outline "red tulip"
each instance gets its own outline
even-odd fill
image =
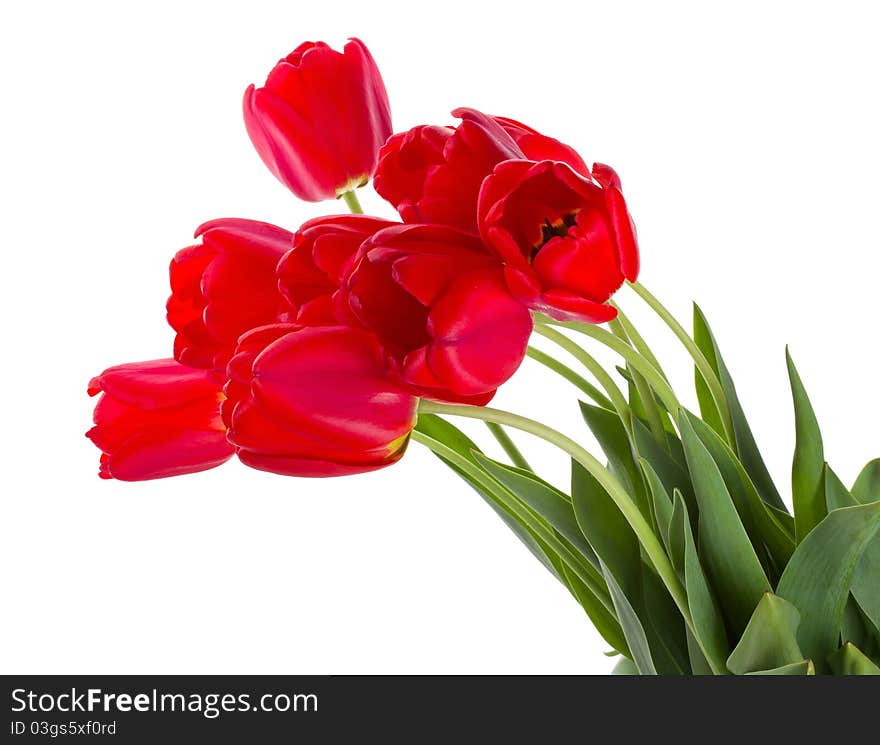
[[[471,109],[458,109],[452,113],[463,120],[457,128],[423,125],[391,137],[380,151],[374,186],[378,193],[395,207],[405,222],[444,224],[475,232],[477,199],[481,183],[497,164],[505,160],[526,157],[508,132],[491,117]]]
[[[292,308],[292,320],[303,325],[335,325],[339,323],[350,325],[352,319],[346,300],[341,302],[336,298],[344,276],[349,268],[358,249],[364,240],[379,230],[396,224],[382,219],[361,215],[334,215],[314,219],[304,223],[294,235],[293,246],[280,261],[277,268],[279,290]]]
[[[220,415],[221,383],[211,372],[189,368],[171,359],[125,364],[109,368],[90,381],[88,391],[91,396],[103,393],[94,410],[94,427],[86,434],[102,452],[99,475],[103,478],[133,481],[166,477],[206,470],[220,465],[232,456],[234,449],[226,440],[226,428]]]
[[[430,225],[399,225],[380,231],[365,241],[344,284],[352,311],[363,324],[375,331],[388,354],[395,373],[422,396],[484,404],[493,396],[495,389],[511,376],[523,359],[532,326],[531,314],[507,292],[498,260],[488,254],[477,237],[446,226]]]
[[[303,327],[292,324],[276,324],[254,330],[243,336],[229,366],[229,380],[222,412],[229,429],[229,440],[237,446],[240,460],[251,467],[285,475],[304,476],[333,476],[370,471],[389,465],[401,458],[416,420],[417,399],[387,378],[383,352],[374,335],[365,329],[340,326]]]
[[[174,346],[175,358],[183,364],[199,368],[224,369],[240,335],[251,328],[275,322],[288,308],[277,288],[276,269],[279,259],[291,248],[293,236],[290,232],[266,223],[241,219],[221,219],[202,224],[194,235],[203,242],[178,251],[171,263],[170,274],[172,294],[167,303],[167,319],[177,333]]]
[[[576,171],[589,177],[589,169],[574,149],[527,126],[509,118],[488,116],[472,109],[460,108],[452,113],[463,120],[457,128],[426,125],[418,126],[406,132],[393,135],[381,149],[374,181],[375,189],[398,210],[403,220],[409,223],[438,223],[475,231],[477,200],[482,181],[498,163],[508,159],[556,160],[567,163]]]
[[[368,181],[375,167],[379,148],[392,132],[389,103],[380,73],[366,46],[358,39],[350,39],[341,54],[322,42],[304,42],[276,65],[261,88],[250,85],[243,96],[244,119],[249,136],[263,161],[276,177],[301,199],[315,201],[334,198]]]
[[[498,165],[483,184],[479,199],[480,232],[485,242],[505,263],[505,277],[511,292],[529,307],[563,320],[579,320],[598,323],[614,319],[617,310],[605,303],[626,279],[635,281],[640,266],[635,231],[622,195],[619,178],[609,166],[594,164],[591,178],[584,178],[563,163],[551,161],[510,161]]]

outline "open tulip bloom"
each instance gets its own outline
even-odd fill
[[[870,462],[848,488],[825,461],[817,418],[791,357],[786,355],[797,424],[789,502],[782,499],[768,472],[709,324],[696,305],[690,334],[640,282],[638,241],[618,174],[606,164],[589,165],[573,148],[518,121],[465,108],[452,112],[459,124],[424,125],[393,134],[386,87],[365,44],[352,38],[341,53],[322,43],[304,42],[275,66],[262,87],[249,86],[244,97],[245,127],[260,157],[277,179],[304,201],[342,199],[352,212],[314,218],[293,231],[248,219],[215,219],[196,229],[196,243],[177,252],[171,262],[167,319],[175,333],[173,358],[113,366],[90,381],[89,394],[98,396],[90,438],[101,451],[100,477],[143,481],[218,467],[234,455],[246,466],[288,476],[338,476],[370,471],[396,463],[412,440],[428,448],[481,495],[582,608],[619,659],[615,671],[634,674],[880,674],[880,459]],[[544,423],[486,405],[528,355],[579,392],[582,417],[603,452],[594,453]],[[611,298],[625,284],[661,318],[693,359],[699,413],[685,409],[648,343]],[[571,459],[570,490],[560,491],[534,472],[509,435],[511,428],[544,439]],[[492,460],[452,423],[461,417],[484,420],[510,460]],[[370,181],[400,218],[363,216],[354,190]],[[606,371],[587,347],[602,344],[619,356],[623,366]],[[574,360],[573,367],[528,344],[533,333]]]

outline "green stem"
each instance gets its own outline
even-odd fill
[[[352,214],[363,214],[363,210],[354,190],[350,190],[343,193],[342,197]]]
[[[529,346],[526,355],[542,364],[573,384],[600,406],[607,409],[614,409],[612,402],[592,384],[572,369],[539,349]]]
[[[536,325],[535,330],[549,326],[554,326],[573,329],[602,343],[622,356],[631,367],[641,374],[660,398],[668,410],[675,415],[681,407],[672,389],[668,383],[660,374],[653,365],[634,349],[611,333],[593,324],[574,322],[561,322],[542,316],[535,316]]]
[[[550,340],[569,353],[585,366],[605,390],[614,409],[630,434],[631,423],[629,413],[629,407],[624,396],[611,377],[605,370],[598,361],[573,341],[563,334],[548,326],[536,323],[534,332]]]
[[[642,356],[651,363],[664,379],[668,379],[659,362],[647,343],[645,341],[632,322],[619,306],[613,300],[608,303],[617,309],[618,315],[616,320],[619,321],[633,345]]]
[[[514,465],[524,470],[531,471],[533,470],[514,442],[501,425],[494,422],[485,422],[487,427],[504,450]]]
[[[599,585],[599,576],[593,576],[584,561],[568,546],[559,539],[555,532],[529,511],[512,493],[501,487],[473,462],[464,457],[453,449],[416,429],[411,434],[412,439],[422,444],[466,474],[468,478],[478,485],[515,519],[555,551],[560,558],[590,590],[610,613],[616,614],[607,589]],[[427,411],[427,407],[422,406],[422,410]]]
[[[699,372],[706,382],[714,402],[720,414],[725,435],[729,443],[736,449],[736,439],[725,394],[718,377],[705,356],[688,333],[662,303],[642,285],[636,281],[629,285],[645,302],[660,317],[679,339],[691,356]]]
[[[686,593],[659,540],[637,506],[616,478],[591,454],[569,437],[541,423],[513,413],[488,407],[480,407],[458,404],[447,404],[421,399],[420,411],[442,415],[450,415],[492,421],[530,433],[560,448],[588,471],[604,488],[625,517],[670,593],[687,625],[693,632],[693,624],[688,605]]]

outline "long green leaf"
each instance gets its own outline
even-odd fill
[[[777,594],[795,605],[801,613],[802,620],[798,635],[800,647],[818,666],[837,647],[842,614],[849,594],[855,569],[865,549],[880,527],[880,502],[872,504],[833,510],[801,541],[784,572],[777,588]]]
[[[476,479],[465,469],[436,453],[438,457],[474,489],[539,561],[564,584],[583,608],[601,635],[613,648],[625,653],[626,647],[623,635],[618,623],[608,609],[613,606],[602,576],[597,569],[582,561],[578,563],[578,571],[590,576],[592,587],[587,586],[582,580],[572,581],[577,575],[547,541],[525,525],[507,506],[508,500],[517,498],[481,468],[475,459],[476,445],[462,431],[444,419],[435,415],[422,413],[419,418],[417,429],[422,435],[449,448],[461,462],[478,470],[480,478]],[[570,556],[580,556],[578,550],[558,534],[556,541],[565,548]],[[553,528],[526,504],[519,503],[533,518],[552,532]]]
[[[739,642],[727,660],[727,668],[735,674],[744,674],[752,672],[777,669],[784,666],[800,663],[804,658],[797,640],[797,630],[800,623],[800,615],[797,609],[787,601],[769,592],[764,594],[757,605]]]
[[[796,442],[792,468],[792,490],[796,532],[796,539],[799,543],[826,515],[823,474],[824,466],[824,449],[820,430],[814,411],[788,349],[786,349],[786,358],[794,405],[795,415]]]
[[[773,508],[762,500],[744,467],[724,440],[704,422],[689,412],[685,411],[691,425],[719,469],[745,529],[768,575],[778,577],[775,569],[784,567],[794,550],[794,538],[776,517]],[[766,545],[768,555],[763,551]]]
[[[478,452],[474,452],[473,457],[482,468],[543,518],[580,552],[584,559],[596,569],[596,575],[599,576],[599,564],[595,553],[583,535],[576,520],[571,501],[567,496],[531,472],[497,462]]]
[[[834,675],[867,675],[880,676],[880,668],[869,658],[865,655],[851,642],[845,642],[843,646],[830,655],[828,661]]]
[[[701,309],[694,303],[694,340],[715,370],[721,383],[734,429],[737,453],[743,465],[764,501],[782,510],[786,509],[758,448],[738,397],[732,378],[720,352],[717,342]]]
[[[880,500],[880,458],[871,461],[862,469],[853,486],[852,491],[853,496],[862,504]]]
[[[520,523],[491,489],[486,489],[447,459],[436,456],[475,490],[535,557],[555,576],[566,585],[565,579],[558,570],[558,559],[553,551],[531,531]],[[476,444],[456,427],[437,415],[421,413],[419,417],[417,428],[420,432],[449,447],[464,458],[473,461],[472,453],[477,452]]]
[[[697,550],[686,514],[687,509],[680,492],[676,492],[676,509],[683,514],[670,529],[682,533],[674,539],[677,545],[683,546],[683,554],[680,558],[683,562],[685,584],[689,608],[693,622],[695,638],[707,663],[715,674],[726,674],[727,670],[725,664],[728,652],[727,638],[723,620],[697,554]]]
[[[745,627],[752,612],[764,593],[771,590],[771,586],[751,543],[716,463],[694,430],[684,410],[679,413],[679,427],[684,445],[686,457],[699,509],[698,530],[700,550],[711,584],[722,592],[718,599],[724,614],[728,628],[735,639]]]
[[[657,673],[644,629],[635,611],[624,593],[616,581],[612,572],[603,566],[604,574],[616,612],[630,651],[632,660],[640,675],[656,675]]]
[[[673,506],[672,501],[661,480],[649,462],[642,457],[639,462],[643,470],[653,505],[652,509],[657,523],[661,539],[668,552],[669,548],[669,537],[668,532]]]

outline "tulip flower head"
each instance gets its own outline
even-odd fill
[[[241,461],[251,467],[284,475],[305,476],[335,476],[370,471],[392,464],[403,455],[416,419],[417,399],[387,377],[383,351],[375,336],[368,330],[343,326],[300,327],[294,324],[277,324],[255,329],[243,336],[231,361],[222,414]]]
[[[266,223],[241,219],[222,219],[204,223],[194,234],[203,242],[178,251],[170,265],[171,295],[167,302],[167,320],[176,332],[174,351],[176,360],[193,367],[223,371],[234,349],[239,336],[254,327],[275,322],[287,312],[285,301],[277,289],[276,265],[292,244],[293,233]]]
[[[94,411],[94,426],[86,435],[102,451],[99,474],[101,478],[134,481],[180,475],[210,469],[223,463],[233,455],[234,449],[227,441],[220,410],[222,380],[209,371],[190,368],[170,359],[124,364],[109,368],[90,381],[88,391],[91,396],[101,394]]]
[[[302,325],[322,325],[351,324],[353,319],[346,301],[338,297],[341,285],[352,265],[356,253],[363,242],[378,231],[396,224],[387,220],[361,215],[332,215],[307,221],[295,233],[292,246],[277,265],[277,278],[280,291],[291,308],[290,319]]]
[[[379,149],[392,132],[388,99],[378,67],[364,44],[351,38],[340,53],[323,42],[305,42],[276,64],[262,87],[249,86],[244,95],[243,107],[245,124],[252,143],[269,170],[301,200],[318,201],[335,198],[367,182],[375,169]]]
[[[598,323],[616,318],[616,310],[606,302],[625,280],[635,281],[640,266],[635,231],[622,195],[619,179],[611,167],[595,164],[588,179],[577,173],[567,164],[557,161],[520,161],[501,162],[482,184],[478,207],[480,232],[486,244],[505,263],[505,276],[510,291],[529,307],[562,320],[576,320]]]

